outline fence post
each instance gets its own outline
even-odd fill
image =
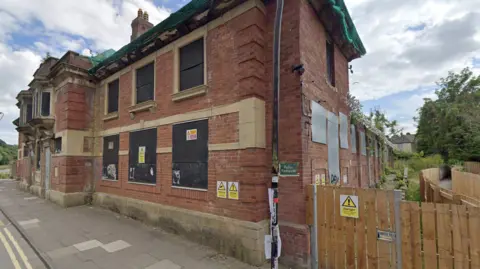
[[[400,204],[402,200],[402,194],[403,192],[399,190],[394,190],[394,204],[395,226],[395,230],[396,234],[395,238],[396,250],[396,263],[397,261],[396,268],[398,269],[402,269],[402,238],[401,227],[400,208]]]
[[[318,185],[314,183],[313,188],[313,225],[312,230],[313,230],[311,234],[313,235],[312,244],[312,269],[318,269],[318,262],[319,264],[318,257],[318,218],[317,207],[318,209],[317,200],[318,202],[317,195],[317,189]]]

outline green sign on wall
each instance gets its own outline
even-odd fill
[[[292,163],[282,162],[284,163],[280,163],[280,176],[298,176],[298,167],[299,163]]]

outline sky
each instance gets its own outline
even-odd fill
[[[373,108],[380,108],[391,120],[396,119],[405,132],[415,132],[416,127],[413,118],[417,113],[417,109],[422,106],[424,98],[435,98],[435,83],[438,79],[447,75],[449,71],[458,71],[467,66],[472,67],[476,73],[480,72],[480,17],[477,11],[480,4],[480,0],[401,0],[345,0],[360,36],[367,50],[367,54],[363,58],[352,61],[353,71],[350,78],[350,90],[362,103],[366,113]],[[41,0],[0,0],[0,109],[5,115],[0,121],[0,138],[11,144],[17,144],[17,134],[12,123],[19,113],[14,96],[21,90],[26,89],[34,72],[47,52],[56,57],[60,57],[69,49],[85,55],[101,52],[109,48],[118,49],[129,42],[131,21],[136,15],[138,8],[149,11],[151,23],[157,24],[179,8],[186,4],[189,0]]]

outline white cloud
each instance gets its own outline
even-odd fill
[[[446,76],[449,70],[459,70],[466,66],[471,66],[472,57],[480,53],[480,20],[478,15],[475,11],[479,4],[479,0],[427,0],[423,1],[407,0],[400,1],[394,0],[345,0],[360,35],[367,50],[367,55],[353,62],[354,73],[351,78],[351,92],[361,100],[376,99],[403,91],[409,91],[432,85],[441,77]],[[407,31],[408,26],[425,24],[425,29],[418,31]]]

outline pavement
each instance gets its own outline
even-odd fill
[[[16,182],[9,180],[0,180],[0,208],[6,215],[0,214],[0,269],[42,268],[75,269],[85,268],[92,269],[102,268],[107,269],[249,269],[259,268],[241,262],[233,258],[220,254],[211,248],[194,243],[182,237],[168,233],[158,228],[150,227],[139,222],[106,210],[89,206],[82,206],[65,209],[50,202],[16,189]],[[271,268],[267,264],[263,268]],[[6,216],[12,220],[12,224]],[[18,226],[18,231],[14,226]]]

